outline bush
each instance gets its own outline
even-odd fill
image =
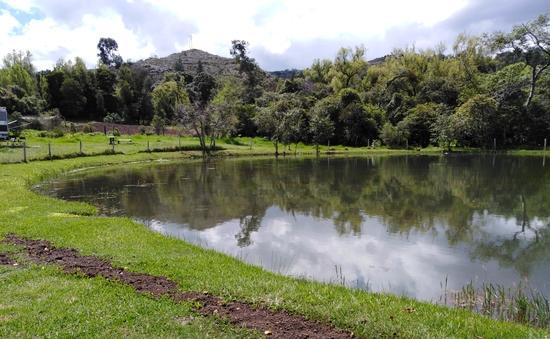
[[[58,128],[57,128],[50,131],[43,131],[38,133],[38,137],[47,138],[59,138],[64,136],[64,131]]]
[[[384,144],[391,148],[396,148],[405,146],[407,141],[408,136],[403,124],[398,124],[398,126],[394,126],[390,123],[386,123],[383,127],[380,136]]]
[[[82,131],[84,133],[94,133],[95,131],[94,127],[90,124],[87,124],[83,126]]]

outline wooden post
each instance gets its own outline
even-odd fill
[[[51,144],[52,143],[48,143],[48,153],[50,161],[52,159]]]
[[[80,140],[79,142],[80,154],[82,154],[82,147],[83,149],[82,145],[82,141]]]
[[[27,157],[26,142],[23,142],[23,160],[26,164],[27,160]]]
[[[147,140],[147,152],[150,152],[150,147],[149,140]]]

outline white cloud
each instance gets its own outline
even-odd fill
[[[545,6],[538,0],[509,0],[505,6],[496,6],[497,0],[387,0],[383,1],[359,0],[238,0],[230,1],[208,0],[195,1],[157,0],[97,0],[89,3],[72,0],[0,0],[0,5],[9,9],[1,12],[0,51],[15,49],[29,50],[36,56],[38,68],[48,67],[59,57],[82,56],[90,66],[97,61],[95,46],[100,36],[109,36],[118,40],[123,58],[135,60],[155,54],[162,56],[188,48],[190,35],[194,47],[216,54],[228,56],[231,39],[243,39],[249,41],[253,52],[262,66],[268,68],[303,67],[309,64],[313,57],[332,57],[339,46],[365,44],[371,58],[390,52],[392,48],[414,43],[421,48],[432,46],[441,41],[448,42],[461,31],[475,27],[481,30],[508,29],[509,25],[542,12]]]
[[[5,11],[0,11],[0,24],[1,22],[0,29],[0,46],[4,45],[3,44],[3,39],[13,33],[14,29],[18,28],[20,25],[19,21],[7,11],[3,10]]]
[[[100,16],[84,14],[78,27],[71,27],[48,17],[41,19],[32,19],[21,28],[21,32],[16,35],[7,35],[0,31],[2,35],[0,46],[9,46],[7,50],[30,50],[33,55],[35,66],[39,69],[52,68],[58,58],[73,59],[78,56],[84,59],[89,66],[95,66],[97,58],[97,52],[96,45],[100,38],[109,36],[120,42],[124,42],[120,47],[120,53],[135,58],[142,58],[147,57],[155,53],[154,48],[150,41],[144,40],[125,26],[120,15],[111,11],[107,11]]]

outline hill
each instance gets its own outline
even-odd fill
[[[193,75],[197,73],[198,66],[200,61],[205,72],[215,77],[227,75],[238,75],[238,66],[233,59],[219,56],[197,49],[191,49],[160,58],[154,57],[138,61],[134,63],[134,67],[139,67],[148,71],[149,75],[153,78],[155,82],[162,79],[163,75],[168,72],[181,71]]]

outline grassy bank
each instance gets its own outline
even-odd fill
[[[123,135],[117,138],[117,142],[114,146],[109,144],[109,138],[101,133],[69,133],[54,138],[50,132],[27,130],[23,132],[26,145],[26,156],[28,161],[50,159],[50,153],[53,159],[72,158],[81,156],[100,155],[110,153],[134,154],[142,152],[154,151],[192,150],[198,148],[199,144],[198,138],[186,136],[182,137],[157,135]],[[234,153],[274,154],[275,149],[273,143],[263,138],[236,137],[234,138],[224,138],[217,140],[216,146]],[[375,148],[359,147],[347,147],[339,145],[333,146],[322,145],[319,150],[323,153],[349,153],[358,154],[368,152],[402,152],[405,150],[391,150],[384,147]],[[8,147],[9,143],[0,143],[0,163],[15,163],[24,161],[22,142],[14,147]],[[300,143],[284,147],[280,144],[279,149],[280,153],[294,154],[315,153],[315,146]],[[442,152],[438,147],[431,147],[420,150],[420,152],[427,153]]]
[[[85,254],[92,254],[109,259],[116,265],[135,271],[165,276],[178,282],[182,290],[205,291],[230,299],[239,299],[305,315],[309,318],[324,321],[366,337],[387,337],[395,335],[405,337],[549,337],[550,332],[521,325],[495,321],[464,310],[452,309],[385,294],[368,293],[336,286],[283,277],[243,263],[228,256],[155,233],[129,219],[97,216],[95,207],[82,203],[60,201],[30,192],[29,186],[48,177],[76,168],[141,161],[185,160],[198,153],[133,153],[135,154],[90,157],[20,164],[0,165],[0,236],[12,232],[19,235],[50,240],[57,246],[75,247]],[[26,264],[14,267],[0,267],[0,337],[29,336],[113,336],[161,337],[254,336],[258,334],[229,326],[221,320],[197,317],[189,304],[176,305],[167,300],[154,300],[136,293],[129,288],[99,279],[88,279],[64,274],[54,268]],[[228,154],[272,153],[271,143],[266,142],[265,148],[255,148],[251,151],[246,146],[238,145],[222,153]],[[2,244],[0,250],[15,250]],[[354,150],[349,153],[366,152],[365,150]]]

